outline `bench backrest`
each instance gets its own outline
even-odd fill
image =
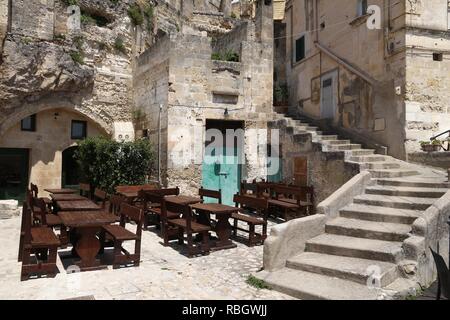
[[[216,190],[212,190],[204,189],[202,186],[199,190],[199,195],[203,201],[204,199],[204,197],[213,198],[213,199],[217,199],[219,204],[223,203],[222,202],[222,197],[221,190],[217,191]]]
[[[266,199],[262,198],[257,198],[245,196],[237,194],[233,197],[233,201],[236,205],[236,207],[249,207],[254,209],[258,211],[266,211],[268,208],[268,202]]]
[[[153,193],[158,194],[162,196],[169,196],[174,195],[172,196],[177,196],[180,194],[180,190],[179,187],[177,187],[175,188],[157,189],[149,191],[147,192],[149,193]]]
[[[101,204],[102,208],[105,208],[105,204],[108,197],[107,192],[104,191],[100,189],[96,188],[94,192],[94,201]]]
[[[131,205],[127,203],[123,203],[121,204],[120,213],[121,218],[120,225],[123,227],[125,227],[127,220],[135,222],[137,227],[136,234],[140,239],[141,237],[144,213],[141,209]]]
[[[109,212],[115,214],[115,215],[119,215],[120,214],[120,210],[122,203],[126,202],[126,199],[123,197],[119,195],[112,195],[110,198]]]
[[[90,184],[84,183],[80,183],[79,186],[80,191],[80,195],[83,196],[90,198],[91,198],[91,188]]]

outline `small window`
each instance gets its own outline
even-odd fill
[[[433,61],[443,61],[443,54],[441,53],[433,53]]]
[[[32,132],[36,131],[36,115],[32,115],[28,117],[21,120],[21,130],[24,131],[28,131]]]
[[[71,132],[71,139],[75,140],[79,140],[84,139],[87,137],[87,122],[85,121],[80,121],[74,120],[72,121]]]
[[[358,16],[362,16],[367,14],[368,6],[367,0],[358,0],[358,5],[357,12]]]
[[[296,40],[295,45],[295,62],[298,62],[302,60],[306,57],[306,56],[305,37],[306,36],[303,36]]]

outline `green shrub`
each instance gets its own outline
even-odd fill
[[[251,275],[247,277],[246,283],[249,285],[258,289],[270,289],[270,288],[264,281],[257,278],[252,275]]]
[[[128,10],[128,14],[134,25],[142,25],[144,22],[144,17],[139,6],[137,4],[133,4]]]
[[[224,52],[216,52],[211,55],[211,59],[214,60],[226,61],[231,62],[239,62],[239,55],[231,50],[228,50]]]
[[[235,13],[233,11],[230,16],[231,18],[236,19],[237,17]]]
[[[84,63],[84,57],[83,53],[79,52],[80,51],[76,51],[71,53],[70,54],[70,55],[73,61],[81,65],[85,64]]]
[[[78,5],[78,0],[64,0],[64,1],[67,6]]]
[[[81,14],[80,18],[80,22],[83,24],[89,24],[93,25],[96,24],[96,20],[94,18],[87,14],[83,13],[84,14]]]
[[[117,37],[114,44],[115,49],[120,52],[124,54],[127,54],[127,50],[124,44],[123,38]]]
[[[82,47],[84,43],[84,39],[83,36],[77,36],[73,38],[73,43],[78,50],[82,51]]]
[[[155,156],[151,144],[146,140],[138,140],[134,142],[118,142],[102,137],[94,137],[83,140],[80,144],[75,156],[80,165],[81,171],[91,185],[95,187],[101,188],[110,193],[114,193],[115,188],[119,185],[139,185],[145,183],[147,177],[150,173]]]

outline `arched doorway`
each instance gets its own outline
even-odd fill
[[[74,146],[67,149],[63,151],[62,156],[62,188],[78,188],[79,184],[83,179],[81,170],[77,161],[74,156],[76,151],[78,147]]]

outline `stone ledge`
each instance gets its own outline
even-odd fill
[[[0,200],[0,219],[8,219],[19,215],[20,212],[17,200]]]

